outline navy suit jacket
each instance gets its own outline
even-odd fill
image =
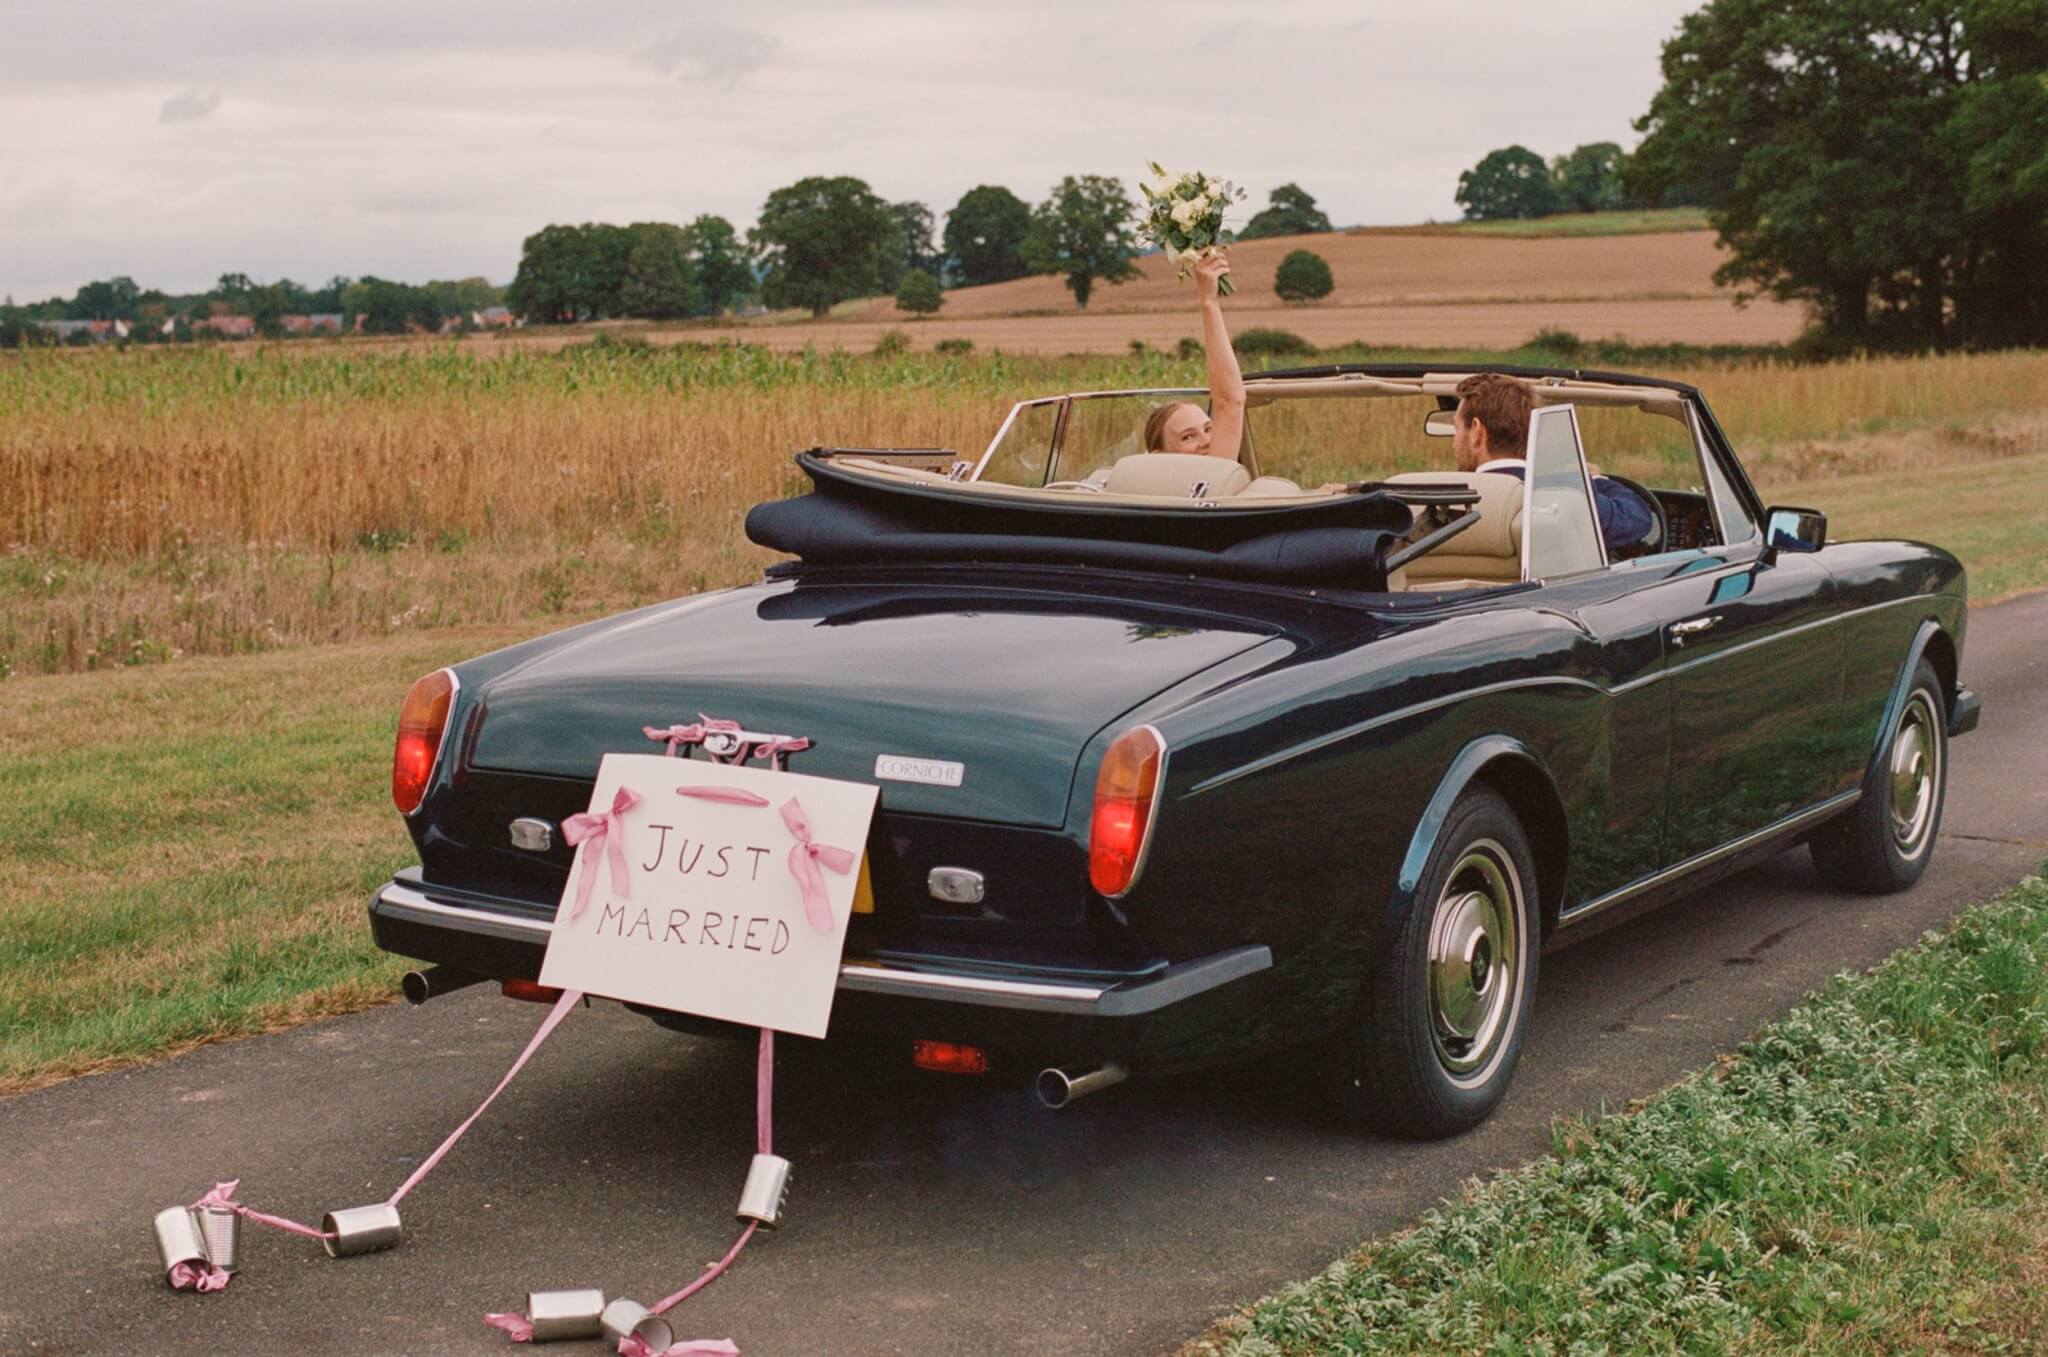
[[[1621,550],[1641,544],[1655,527],[1655,516],[1640,494],[1627,486],[1603,476],[1593,476],[1591,482],[1596,511],[1608,556],[1612,560]],[[1523,465],[1481,467],[1482,471],[1525,479]]]

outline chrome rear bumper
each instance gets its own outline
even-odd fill
[[[1260,945],[1239,947],[1159,968],[1138,979],[1100,984],[1056,978],[989,974],[963,968],[853,960],[841,963],[838,990],[1084,1017],[1119,1018],[1150,1014],[1272,966],[1270,948]],[[412,868],[376,892],[368,906],[374,927],[379,920],[432,929],[439,933],[545,948],[552,931],[552,920],[433,898],[423,888]]]

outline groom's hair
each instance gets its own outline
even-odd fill
[[[1497,458],[1523,456],[1534,402],[1533,388],[1527,382],[1499,373],[1481,373],[1465,378],[1455,388],[1456,395],[1466,404],[1466,418],[1482,423],[1487,431],[1489,453]]]

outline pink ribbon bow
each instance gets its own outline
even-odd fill
[[[489,1313],[484,1316],[484,1324],[503,1330],[515,1343],[527,1343],[532,1341],[533,1327],[529,1319],[522,1315],[510,1313]]]
[[[574,847],[590,839],[593,851],[585,856],[577,887],[577,896],[570,913],[571,920],[578,918],[588,905],[596,879],[599,846],[609,865],[613,890],[622,899],[629,895],[628,867],[624,853],[622,815],[640,804],[640,796],[629,788],[621,787],[616,794],[610,810],[603,812],[580,812],[565,819],[562,826],[564,840]]]
[[[192,1290],[202,1294],[223,1290],[228,1284],[231,1274],[204,1261],[178,1263],[172,1267],[168,1275],[168,1283],[175,1290]]]
[[[846,876],[858,862],[855,855],[846,849],[813,843],[809,825],[799,801],[793,797],[780,807],[780,815],[797,842],[792,847],[788,860],[789,870],[798,883],[807,917],[814,929],[821,932],[830,932],[834,924],[821,867]]]
[[[738,734],[742,728],[737,721],[708,718],[700,714],[699,721],[688,724],[673,724],[666,728],[650,726],[643,727],[643,732],[647,739],[666,742],[668,756],[674,757],[680,744],[701,744],[706,735],[713,732]]]

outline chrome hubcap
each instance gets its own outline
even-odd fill
[[[1941,752],[1932,703],[1924,691],[1915,691],[1908,701],[1893,742],[1889,757],[1891,830],[1895,846],[1904,857],[1914,858],[1925,848],[1933,822],[1936,793],[1939,784]]]
[[[1521,886],[1508,854],[1489,839],[1472,845],[1453,869],[1435,906],[1430,935],[1428,977],[1433,1043],[1441,1067],[1456,1083],[1469,1084],[1484,1080],[1501,1051],[1521,983],[1522,940],[1519,922],[1523,916]]]

